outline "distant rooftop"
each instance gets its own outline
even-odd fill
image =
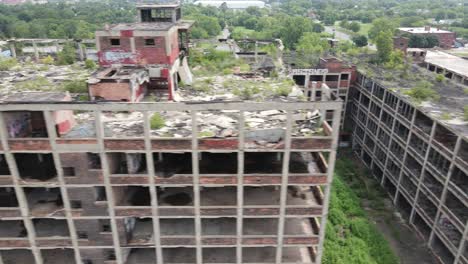
[[[399,28],[399,30],[405,32],[418,34],[431,33],[453,33],[450,31],[439,29],[436,27],[431,27],[427,26],[425,27],[403,27]]]
[[[456,73],[463,76],[468,77],[468,60],[466,60],[457,56],[449,54],[445,52],[436,50],[428,50],[425,59],[425,63],[429,63]]]

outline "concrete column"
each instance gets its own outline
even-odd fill
[[[131,51],[132,53],[136,53],[135,38],[133,37],[130,38]]]
[[[306,90],[308,90],[310,86],[310,76],[311,75],[307,74],[305,76],[305,81],[304,86]]]
[[[15,43],[16,45],[16,42],[14,41],[10,41],[10,47],[11,55],[13,58],[17,58],[16,47]]]
[[[34,40],[32,43],[34,51],[34,54],[36,62],[40,61],[39,60],[39,53],[38,49],[37,44]]]
[[[316,99],[316,98],[317,82],[315,81],[312,82],[312,87],[310,101],[315,101]]]

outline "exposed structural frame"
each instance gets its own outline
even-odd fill
[[[468,219],[468,142],[463,132],[452,129],[427,115],[423,111],[400,96],[361,73],[353,90],[349,105],[353,129],[353,150],[377,179],[410,224],[424,239],[431,250],[443,263],[458,264],[468,263],[468,245],[467,241]]]
[[[118,219],[127,216],[140,216],[151,217],[154,241],[148,248],[154,249],[154,259],[159,263],[164,263],[164,250],[168,244],[161,236],[160,218],[165,216],[158,202],[158,191],[157,187],[172,187],[156,181],[157,177],[154,170],[154,152],[175,152],[183,150],[191,153],[193,197],[193,215],[195,223],[195,242],[192,247],[196,249],[196,264],[204,264],[203,249],[222,246],[236,248],[236,264],[247,263],[242,260],[244,248],[266,245],[276,248],[276,255],[274,263],[288,263],[283,261],[283,249],[289,247],[310,247],[315,249],[315,263],[320,263],[322,255],[329,204],[331,183],[333,178],[342,108],[342,100],[332,101],[282,103],[274,102],[253,103],[247,102],[215,103],[87,103],[0,104],[1,154],[5,156],[13,182],[7,187],[13,187],[21,210],[20,217],[12,216],[4,219],[22,219],[27,230],[27,245],[18,248],[30,249],[37,264],[45,263],[41,250],[57,248],[68,248],[73,250],[75,263],[84,263],[81,249],[115,249],[115,262],[108,263],[126,264],[129,247],[124,245],[118,232]],[[87,152],[98,153],[102,164],[102,177],[107,199],[108,218],[110,222],[113,247],[95,245],[86,247],[77,236],[75,219],[98,219],[103,218],[98,216],[80,216],[72,207],[69,197],[70,187],[93,187],[94,183],[83,185],[67,183],[64,179],[64,171],[61,164],[61,153],[85,153]],[[54,219],[66,219],[70,235],[68,239],[57,244],[51,241],[46,247],[43,241],[38,241],[34,224],[34,217],[31,213],[15,159],[15,153],[51,153],[57,172],[57,183],[48,187],[59,187],[63,203],[63,215],[53,215]],[[243,235],[243,220],[245,216],[253,216],[262,212],[263,208],[244,208],[244,188],[246,181],[244,172],[245,152],[272,151],[282,153],[282,171],[275,186],[280,189],[280,201],[277,209],[278,223],[277,235],[268,242],[248,241]],[[215,111],[226,110],[239,111],[239,137],[231,139],[231,146],[207,144],[207,142],[227,139],[202,139],[197,136],[178,140],[171,139],[164,143],[165,139],[152,137],[150,131],[150,113],[164,111],[190,111],[192,118],[192,135],[199,135],[198,111]],[[143,185],[149,188],[151,207],[142,209],[130,208],[116,208],[114,197],[115,178],[110,174],[107,156],[112,151],[140,152],[146,157],[148,176]],[[245,149],[245,111],[264,111],[277,109],[286,113],[286,127],[283,148],[273,150]],[[95,140],[66,139],[56,136],[53,118],[54,111],[68,110],[94,112],[96,135]],[[32,138],[16,139],[9,138],[4,120],[4,113],[12,111],[38,111],[44,114],[48,138]],[[105,136],[102,118],[103,112],[117,112],[120,111],[138,111],[143,113],[144,125],[144,133],[142,138],[109,138]],[[203,183],[206,179],[200,173],[199,158],[204,152],[221,153],[236,153],[238,164],[236,178],[232,183],[215,182]],[[332,125],[328,127],[324,136],[292,137],[294,111],[318,109],[322,112],[333,111]],[[289,158],[292,151],[297,152],[329,152],[326,173],[321,176],[323,181],[314,183],[319,178],[312,175],[295,176],[295,179],[290,178]],[[224,214],[236,218],[237,230],[234,241],[218,238],[218,242],[210,241],[202,237],[202,217],[212,216],[217,217]],[[222,187],[226,185],[236,186],[237,205],[232,216],[229,209],[204,208],[201,204],[201,189],[211,186]],[[288,185],[309,186],[320,186],[324,194],[322,206],[307,209],[287,207]],[[293,236],[285,236],[285,222],[288,215],[307,217],[313,215],[320,220],[319,234],[313,240]],[[17,248],[14,243],[3,241],[0,237],[0,255],[5,250]],[[174,241],[170,248],[185,246]],[[185,142],[190,141],[189,145],[181,144],[169,145],[175,142]],[[165,208],[173,211],[173,217],[184,216],[174,214],[176,208]],[[36,187],[44,187],[36,183]]]

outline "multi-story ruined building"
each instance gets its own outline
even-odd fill
[[[355,65],[350,65],[335,57],[327,57],[325,58],[320,58],[318,65],[316,67],[308,68],[298,68],[294,65],[290,65],[289,76],[295,80],[296,84],[304,88],[305,95],[312,100],[321,100],[322,96],[322,92],[321,87],[328,87],[346,103],[348,99],[349,88],[355,83],[357,74]],[[340,142],[343,146],[347,146],[350,141],[350,134],[343,130],[346,113],[346,107],[343,107],[342,114],[341,125]],[[326,120],[331,121],[332,115],[326,115]]]
[[[418,105],[414,103],[403,93],[404,89],[384,86],[383,82],[366,76],[360,73],[351,93],[349,117],[353,130],[352,138],[354,151],[369,169],[371,173],[381,184],[409,224],[422,236],[433,253],[445,264],[457,264],[468,263],[468,177],[468,128],[466,122],[458,118],[450,117],[468,104],[468,99],[462,88],[448,81],[437,88],[442,97],[439,101]]]
[[[129,24],[108,25],[102,30],[96,32],[96,42],[98,53],[99,63],[102,69],[95,74],[93,78],[89,81],[90,95],[94,100],[109,100],[116,101],[137,102],[141,100],[147,91],[163,91],[171,101],[178,86],[178,80],[182,79],[185,83],[191,84],[192,77],[187,64],[189,30],[193,22],[181,20],[181,8],[179,4],[151,4],[151,5],[138,5],[138,22]]]
[[[0,218],[0,258],[3,263],[44,263],[48,264],[79,263],[92,264],[111,263],[127,264],[156,263],[318,263],[322,252],[328,203],[338,138],[342,101],[329,92],[327,101],[286,101],[203,103],[64,103],[61,95],[49,95],[41,102],[40,95],[7,97],[0,107]],[[333,123],[315,121],[310,113],[316,111],[332,111]],[[58,120],[75,124],[68,132],[58,134]],[[220,131],[223,136],[208,136],[215,129],[208,121],[231,128]],[[152,117],[157,114],[163,116],[167,125],[163,127],[154,126]],[[177,123],[169,129],[170,122]]]

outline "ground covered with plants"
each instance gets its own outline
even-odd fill
[[[325,251],[322,262],[326,264],[395,264],[400,262],[397,257],[390,247],[389,243],[375,225],[370,219],[368,214],[363,208],[361,201],[370,201],[369,206],[374,209],[378,210],[383,208],[383,192],[379,192],[379,187],[374,180],[370,179],[356,168],[356,163],[350,159],[342,157],[337,160],[330,204],[328,223],[326,229]]]

